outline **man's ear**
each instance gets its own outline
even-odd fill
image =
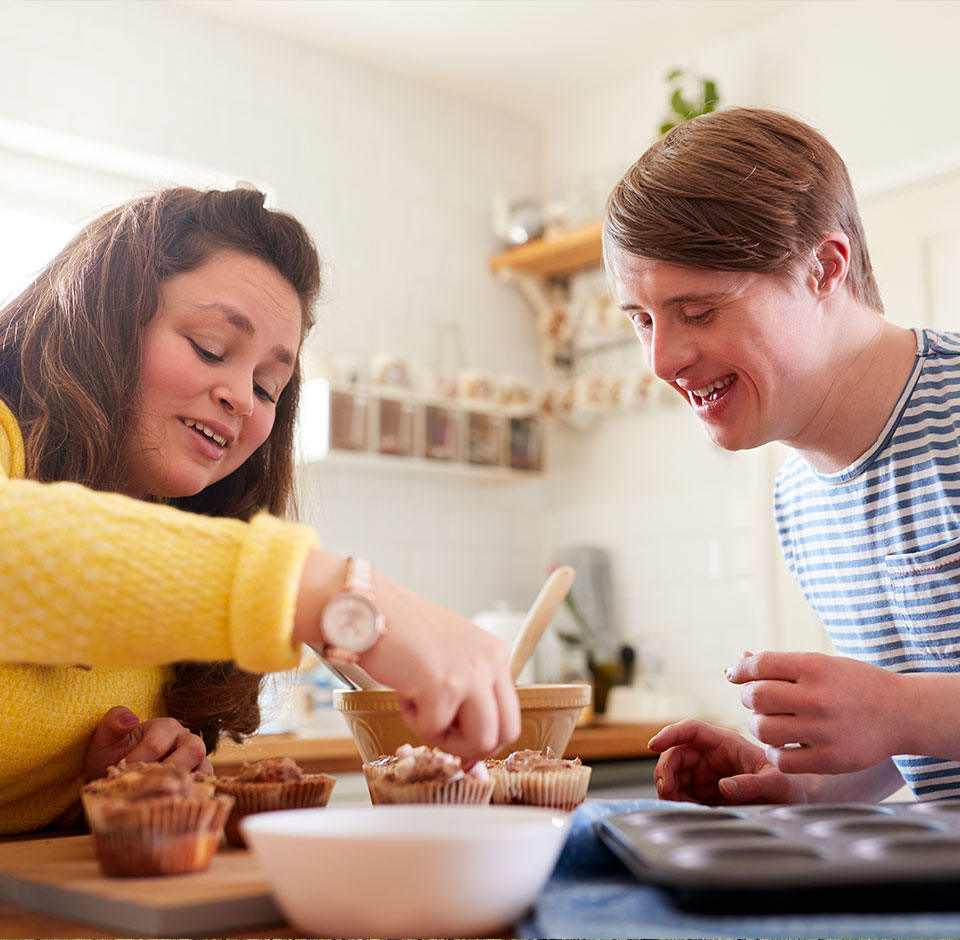
[[[824,236],[814,250],[810,274],[810,282],[816,294],[823,299],[837,292],[845,282],[849,270],[850,252],[850,242],[845,234],[838,231]]]

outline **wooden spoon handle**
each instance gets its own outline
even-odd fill
[[[573,568],[566,566],[555,569],[544,584],[528,612],[512,647],[510,659],[510,670],[514,684],[532,654],[541,636],[567,594],[573,582],[575,573]]]

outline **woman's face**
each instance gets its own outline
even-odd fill
[[[128,495],[170,497],[192,496],[235,471],[267,439],[273,426],[277,399],[293,373],[301,337],[301,303],[295,290],[271,264],[237,250],[221,250],[193,270],[174,276],[161,284],[158,309],[143,333],[139,414],[123,452],[130,481]]]
[[[653,373],[682,395],[715,443],[727,450],[750,449],[775,440],[790,441],[802,435],[823,397],[821,310],[801,281],[765,273],[712,271],[620,254],[613,258],[614,289],[620,305],[633,324]]]

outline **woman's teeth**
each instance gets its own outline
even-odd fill
[[[694,394],[703,400],[716,400],[715,392],[722,388],[730,385],[734,379],[734,375],[729,375],[724,378],[694,391]]]
[[[191,419],[182,419],[186,425],[199,431],[222,447],[226,446],[226,439],[212,431],[211,429],[202,424]]]

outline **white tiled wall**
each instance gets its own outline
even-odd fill
[[[621,628],[627,638],[663,660],[655,685],[684,705],[684,714],[707,714],[737,724],[744,718],[736,694],[722,678],[722,668],[743,650],[763,647],[831,649],[782,562],[774,533],[770,497],[773,475],[784,453],[777,445],[752,453],[726,454],[711,444],[681,404],[674,408],[607,421],[588,435],[564,429],[553,437],[554,467],[547,498],[548,542],[589,539],[614,550],[614,578]],[[805,2],[738,38],[703,48],[691,62],[640,61],[635,81],[550,115],[546,123],[545,184],[548,197],[578,204],[592,197],[599,216],[603,194],[654,139],[667,100],[663,77],[670,67],[692,64],[717,80],[724,104],[768,106],[789,110],[823,130],[849,163],[855,184],[870,198],[866,214],[882,292],[913,303],[890,314],[895,321],[913,325],[924,320],[922,237],[911,229],[908,255],[893,203],[882,226],[879,217],[885,190],[899,184],[904,193],[945,173],[960,174],[960,124],[942,115],[940,90],[951,86],[960,7],[952,4],[845,4]],[[946,231],[952,206],[940,199],[936,224]],[[953,195],[953,230],[960,207]]]
[[[261,184],[308,224],[328,265],[327,295],[312,342],[318,349],[365,358],[380,348],[428,362],[435,353],[438,323],[457,322],[469,364],[536,375],[540,366],[532,316],[519,297],[490,277],[484,262],[494,248],[489,218],[494,193],[568,199],[581,219],[598,214],[604,193],[652,139],[665,101],[664,75],[675,61],[638,61],[635,82],[546,116],[542,126],[318,54],[304,47],[204,17],[171,3],[85,2],[3,3],[0,67],[0,118],[63,131]],[[501,598],[524,608],[535,595],[552,552],[566,544],[598,544],[612,551],[615,608],[622,633],[658,671],[651,681],[679,709],[737,722],[743,715],[720,670],[745,647],[817,645],[817,634],[778,558],[768,507],[776,451],[726,455],[710,444],[682,405],[607,419],[590,432],[558,428],[549,443],[550,474],[542,481],[495,483],[442,475],[386,474],[323,462],[303,474],[304,509],[331,551],[368,553],[387,573],[468,615]],[[744,36],[700,51],[696,65],[718,79],[725,102],[790,108],[825,130],[849,161],[859,182],[870,183],[960,151],[960,126],[948,116],[960,4],[846,4],[807,2]]]
[[[324,549],[345,555],[362,552],[375,560],[380,570],[423,594],[468,616],[490,607],[493,601],[502,600],[527,607],[546,575],[548,559],[543,543],[544,483],[539,479],[504,482],[457,476],[440,470],[383,470],[376,467],[357,469],[356,464],[340,465],[333,459],[306,467],[300,480],[304,517],[322,533]]]
[[[437,352],[437,324],[459,323],[465,365],[537,376],[540,361],[532,315],[517,292],[494,281],[485,263],[496,248],[491,230],[493,194],[536,195],[540,188],[541,132],[532,123],[328,57],[296,44],[194,13],[173,3],[48,2],[3,4],[0,67],[0,119],[39,125],[213,171],[216,177],[252,180],[276,194],[276,202],[308,224],[327,266],[327,288],[311,344],[322,353],[347,354],[363,362],[379,350],[389,350],[430,366]],[[367,553],[386,572],[469,616],[500,598],[526,607],[544,578],[546,559],[539,543],[542,487],[536,483],[490,484],[447,476],[390,475],[324,465],[306,472],[304,510],[330,550]]]

